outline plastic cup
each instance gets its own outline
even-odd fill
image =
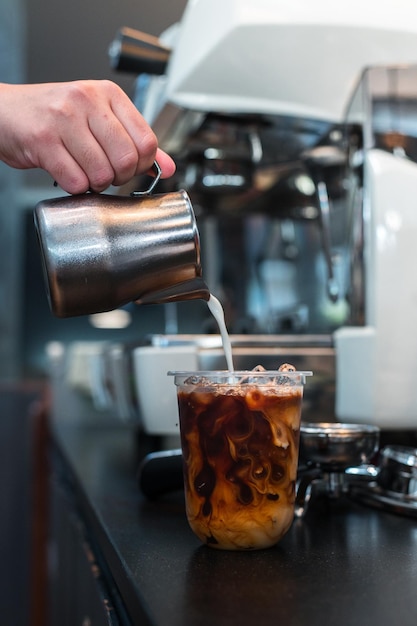
[[[202,542],[213,548],[229,550],[251,550],[274,546],[287,532],[293,521],[299,445],[299,436],[303,391],[306,376],[312,372],[247,371],[243,372],[214,371],[210,372],[172,372],[177,389],[181,441],[183,460],[186,512],[190,527]]]

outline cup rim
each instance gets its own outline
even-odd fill
[[[177,371],[169,370],[166,375],[175,377],[175,383],[183,384],[189,378],[196,377],[195,381],[188,384],[199,384],[201,379],[213,379],[213,383],[224,384],[230,383],[236,384],[236,378],[244,379],[247,378],[248,382],[242,381],[238,381],[242,384],[262,384],[262,379],[266,379],[264,384],[270,384],[272,379],[278,379],[279,382],[286,382],[304,384],[306,378],[313,375],[313,371],[302,371],[298,370],[290,371],[268,370],[261,371],[253,370],[213,370]]]

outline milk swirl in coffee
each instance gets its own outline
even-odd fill
[[[191,528],[201,541],[212,547],[220,549],[256,549],[269,547],[277,543],[289,528],[293,520],[303,385],[303,376],[291,366],[285,365],[275,372],[266,372],[260,365],[252,372],[234,372],[232,363],[230,341],[225,327],[223,313],[220,303],[212,297],[209,305],[219,324],[227,357],[228,371],[218,372],[197,372],[177,383],[187,517]]]

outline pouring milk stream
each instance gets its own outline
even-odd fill
[[[224,351],[228,370],[230,371],[234,371],[231,343],[228,332],[226,327],[223,308],[219,300],[214,296],[210,293],[210,297],[207,303],[208,307],[215,319],[220,331]]]

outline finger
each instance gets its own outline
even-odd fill
[[[93,135],[89,130],[85,130],[78,135],[63,139],[65,147],[84,173],[89,183],[89,188],[95,191],[102,191],[111,185],[115,177],[115,172],[109,159],[102,148]]]
[[[63,145],[57,145],[53,151],[49,151],[41,160],[40,165],[44,170],[48,172],[56,183],[65,191],[71,194],[77,194],[86,192],[90,188],[90,183],[88,178],[83,170]]]
[[[146,172],[151,168],[156,157],[158,145],[157,139],[151,128],[129,98],[123,93],[121,97],[119,91],[116,96],[111,102],[111,106],[114,113],[117,118],[124,127],[134,144],[138,153],[139,159],[136,174],[141,174]],[[160,169],[172,171],[174,163],[170,163],[170,158],[166,156],[162,158],[164,164]]]
[[[127,130],[116,117],[109,118],[100,118],[96,116],[90,120],[90,129],[106,155],[114,171],[114,178],[112,182],[115,185],[121,185],[128,182],[136,175],[146,172],[153,174],[153,163],[156,159],[161,169],[161,178],[167,178],[172,176],[176,168],[175,164],[171,157],[163,151],[156,148],[157,142],[155,135],[141,116],[137,120],[142,130],[139,142],[135,143]],[[152,165],[147,167],[148,162]]]
[[[112,114],[98,115],[89,118],[89,129],[94,138],[111,167],[113,172],[113,178],[111,182],[115,185],[121,185],[127,182],[133,178],[135,174],[146,166],[146,161],[143,163],[137,147],[126,129],[117,117]],[[152,155],[156,150],[156,139],[148,127],[147,131],[150,136],[149,141],[152,147],[147,149],[150,155],[147,159],[152,160]],[[143,137],[142,141],[143,143],[147,140]]]
[[[150,170],[156,157],[161,169],[161,177],[166,178],[172,175],[175,171],[175,164],[171,158],[164,152],[158,149],[156,136],[136,107],[124,91],[113,84],[107,84],[109,91],[109,101],[111,109],[117,119],[124,128],[136,148],[138,155],[138,160],[135,173],[136,175],[144,173]],[[118,173],[119,169],[112,159],[112,163]],[[123,154],[123,144],[119,148],[121,154]],[[108,154],[108,150],[104,144],[105,152]],[[122,162],[130,157],[124,156]],[[100,136],[105,136],[101,131]]]
[[[159,148],[158,147],[156,155],[156,160],[161,169],[161,178],[168,178],[172,176],[175,172],[176,168],[175,162],[173,160],[169,155]]]

